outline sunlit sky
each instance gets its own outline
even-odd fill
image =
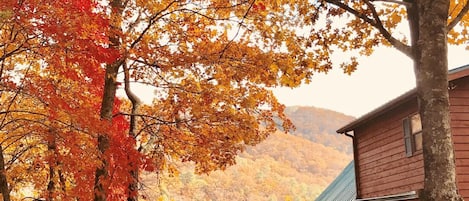
[[[274,93],[280,102],[288,106],[313,106],[332,110],[356,117],[361,116],[380,106],[398,96],[415,87],[415,81],[412,62],[409,58],[396,50],[391,48],[379,48],[369,57],[360,57],[358,70],[351,75],[344,74],[340,68],[334,69],[327,74],[316,74],[309,85],[304,85],[296,89],[284,88],[274,89]],[[466,51],[464,47],[449,47],[449,69],[455,68],[464,65],[469,64],[469,51]]]

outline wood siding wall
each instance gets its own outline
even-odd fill
[[[453,90],[450,91],[450,99],[451,123],[453,138],[455,148],[456,166],[456,171],[457,177],[458,187],[460,194],[465,200],[469,200],[469,79],[468,77],[451,82],[456,86]]]
[[[404,145],[402,119],[417,112],[417,100],[406,103],[355,129],[355,134],[357,146],[357,154],[356,158],[358,165],[357,171],[358,175],[360,198],[366,198],[384,196],[412,191],[417,191],[423,188],[424,171],[423,170],[423,157],[421,151],[415,153],[410,157],[406,157]],[[452,82],[455,88],[450,91],[451,117],[451,124],[455,149],[457,182],[459,191],[465,200],[469,200],[469,78],[467,77]]]
[[[402,120],[406,117],[417,112],[417,101],[415,100],[400,106],[391,111],[356,129],[355,134],[357,141],[358,157],[358,166],[360,197],[365,198],[384,196],[417,190],[423,188],[423,159],[421,151],[416,153],[411,157],[406,157],[404,145],[404,137]]]

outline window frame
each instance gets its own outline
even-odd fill
[[[421,143],[419,147],[417,150],[416,138],[419,134],[421,136],[423,135],[420,115],[419,113],[414,113],[403,119],[404,144],[405,148],[405,153],[407,157],[410,157],[421,151],[422,144],[421,146]],[[416,117],[419,121],[419,124],[417,130],[412,130],[416,127],[412,123]]]

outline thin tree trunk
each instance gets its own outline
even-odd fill
[[[425,175],[424,184],[424,189],[420,194],[422,200],[429,201],[451,201],[462,200],[458,194],[455,177],[455,165],[454,152],[450,127],[449,104],[448,81],[447,70],[448,72],[447,51],[447,20],[449,5],[449,0],[438,0],[432,1],[418,0],[419,20],[419,32],[418,47],[421,54],[419,58],[415,58],[417,62],[416,72],[417,78],[417,87],[419,103],[419,109],[422,121],[423,133],[423,150]]]
[[[122,58],[106,66],[104,89],[100,114],[101,119],[105,121],[112,122],[112,113],[117,86],[117,76],[119,68],[122,63]],[[94,201],[105,201],[107,197],[107,187],[103,184],[108,178],[108,164],[105,153],[109,147],[109,136],[103,132],[98,135],[98,149],[102,163],[102,165],[97,168],[95,175],[94,197]],[[123,4],[121,0],[114,0],[110,2],[111,10],[110,34],[109,38],[110,42],[110,48],[119,49],[120,41],[119,33],[121,29],[122,20]]]
[[[130,118],[130,122],[129,135],[135,139],[136,139],[136,129],[137,121],[136,116],[138,108],[141,103],[140,99],[131,91],[130,86],[130,73],[125,63],[123,64],[124,72],[125,92],[132,104],[131,114]],[[139,172],[138,161],[133,161],[129,155],[130,167],[130,173],[132,180],[128,187],[128,201],[138,201],[138,182]],[[134,147],[136,148],[137,146],[135,143]]]
[[[55,193],[56,185],[54,179],[55,181],[55,169],[57,166],[57,159],[56,146],[55,137],[52,128],[49,132],[48,141],[48,153],[50,154],[50,158],[48,162],[49,164],[49,182],[47,186],[47,197],[49,201],[51,201],[55,200]]]
[[[0,193],[2,194],[3,200],[4,201],[10,201],[10,192],[6,173],[6,169],[4,159],[4,155],[3,148],[0,144]]]
[[[57,137],[56,134],[57,134],[55,129],[49,129],[49,135],[47,140],[48,146],[48,153],[50,154],[50,158],[48,162],[49,166],[49,182],[47,188],[47,200],[50,201],[57,200],[61,200],[65,195],[65,180],[60,169],[61,163],[59,159],[59,154],[56,141]]]

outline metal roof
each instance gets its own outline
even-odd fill
[[[316,201],[350,201],[355,200],[356,196],[355,177],[354,163],[352,160],[339,175],[316,199]]]
[[[370,112],[366,114],[344,126],[336,131],[338,133],[345,133],[353,130],[357,127],[371,120],[380,115],[397,107],[401,104],[413,99],[417,97],[417,92],[416,88],[415,88],[390,101]],[[451,81],[464,77],[469,76],[469,64],[448,71],[448,80]]]

